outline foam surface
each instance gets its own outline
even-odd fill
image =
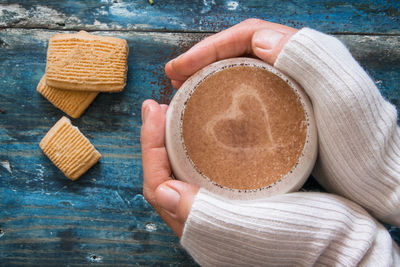
[[[187,103],[183,118],[183,138],[189,157],[200,172],[218,184],[229,188],[242,189],[255,189],[267,186],[275,182],[291,170],[298,160],[305,144],[307,129],[307,125],[303,108],[298,97],[283,79],[267,71],[259,68],[243,67],[235,67],[217,72],[203,81],[196,89]]]

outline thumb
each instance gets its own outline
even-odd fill
[[[195,196],[199,189],[197,186],[186,183],[181,181],[174,180],[170,180],[165,182],[158,186],[155,192],[155,195],[157,206],[162,209],[173,218],[184,225],[188,216],[194,200]]]
[[[255,55],[269,64],[274,65],[276,59],[284,46],[293,34],[297,32],[294,28],[293,31],[287,32],[283,32],[276,30],[270,29],[261,29],[257,31],[253,34],[252,41],[252,50]]]

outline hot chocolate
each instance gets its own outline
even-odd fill
[[[218,185],[234,189],[245,190],[263,188],[276,182],[289,172],[298,161],[304,147],[307,131],[307,124],[304,110],[299,97],[287,83],[280,77],[264,69],[246,66],[238,66],[221,70],[209,76],[200,83],[191,95],[185,106],[182,121],[182,135],[187,154],[197,171]]]
[[[166,128],[165,143],[173,175],[178,179],[204,188],[217,194],[233,199],[255,199],[284,193],[297,190],[301,187],[311,172],[317,156],[317,134],[311,104],[301,87],[288,77],[271,66],[259,60],[248,58],[232,58],[210,64],[193,75],[183,84],[170,103],[166,116]]]

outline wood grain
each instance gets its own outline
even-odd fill
[[[254,1],[156,1],[152,7],[147,1],[100,0],[72,1],[15,1],[11,4],[0,1],[0,100],[0,266],[81,266],[85,265],[106,266],[196,266],[194,262],[180,246],[179,241],[142,196],[142,181],[140,139],[140,107],[143,100],[150,98],[168,104],[174,92],[164,73],[164,64],[212,32],[219,31],[250,16],[298,27],[306,26],[333,33],[347,45],[355,57],[373,78],[384,96],[400,109],[400,51],[398,47],[400,40],[400,3],[393,1]],[[36,92],[36,87],[45,70],[47,43],[52,34],[86,29],[98,34],[123,38],[128,41],[129,49],[127,86],[123,92],[114,94],[100,94],[81,118],[72,120],[102,154],[104,158],[77,181],[68,181],[40,150],[38,144],[48,130],[64,114]],[[322,190],[313,179],[309,179],[302,190]],[[400,244],[400,229],[387,225],[394,239]]]
[[[182,33],[102,32],[97,34],[111,35],[127,39],[131,52],[128,59],[128,85],[121,94],[100,94],[82,117],[73,121],[103,155],[102,160],[77,181],[71,182],[41,153],[38,144],[47,131],[63,114],[34,90],[45,70],[46,48],[50,36],[57,32],[47,30],[7,29],[0,31],[0,37],[6,45],[1,48],[0,59],[0,86],[0,108],[6,112],[0,115],[0,196],[0,226],[2,233],[0,240],[0,257],[6,265],[19,265],[25,263],[32,265],[83,265],[89,263],[100,265],[133,265],[137,263],[142,265],[176,265],[189,266],[194,264],[192,260],[180,247],[177,239],[144,199],[142,195],[142,178],[139,140],[140,126],[140,106],[142,101],[148,98],[154,98],[162,102],[168,102],[173,92],[163,72],[164,63],[204,37],[204,34]],[[345,35],[339,37],[349,46],[355,56],[373,77],[385,96],[399,107],[400,97],[397,89],[400,82],[400,75],[396,67],[400,62],[400,51],[392,47],[400,41],[399,36],[357,36]],[[317,186],[311,179],[305,188],[316,190]],[[395,237],[397,230],[392,228]]]
[[[0,114],[0,225],[2,232],[0,239],[0,265],[84,265],[89,263],[97,265],[168,265],[189,266],[194,265],[193,261],[180,247],[178,240],[142,196],[142,179],[139,134],[141,125],[140,114],[141,102],[149,97],[168,103],[173,91],[163,73],[163,64],[201,36],[192,34],[107,32],[103,34],[121,37],[128,40],[131,51],[128,61],[129,68],[127,88],[121,93],[111,94],[100,94],[81,118],[73,121],[103,155],[103,159],[77,181],[71,182],[41,153],[38,144],[47,131],[63,114],[37,92],[35,88],[45,70],[46,48],[49,38],[55,31],[9,29],[0,31],[0,38],[7,44],[0,49],[0,86],[0,107],[6,114]]]
[[[170,1],[156,0],[154,5],[150,5],[147,0],[136,1],[118,0],[90,0],[82,2],[72,1],[63,1],[17,0],[10,4],[0,4],[0,27],[13,27],[63,29],[114,30],[169,31],[213,32],[218,31],[251,17],[263,19],[295,27],[302,27],[306,26],[327,32],[344,33],[373,33],[398,34],[400,30],[398,26],[400,21],[400,2],[388,0],[319,1],[315,0],[270,1],[249,0],[245,1],[231,0],[218,1],[212,0],[193,1],[175,0]]]

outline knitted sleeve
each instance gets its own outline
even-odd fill
[[[341,42],[335,38],[310,29],[305,28],[296,33],[285,46],[276,61],[275,66],[300,83],[309,96],[313,105],[319,138],[319,156],[313,172],[314,177],[329,191],[339,194],[358,203],[369,211],[373,215],[383,221],[400,227],[400,130],[397,124],[397,113],[395,107],[383,98],[372,80],[354,59]]]
[[[254,202],[244,201],[230,201],[201,189],[197,195],[186,223],[181,241],[183,246],[201,266],[310,266],[314,265],[337,266],[393,266],[399,264],[399,252],[386,229],[372,218],[366,211],[356,204],[338,196],[325,193],[294,193],[282,195]]]
[[[201,189],[197,195],[184,228],[181,243],[200,265],[207,266],[307,266],[311,265],[344,266],[391,266],[400,264],[398,247],[393,243],[388,232],[360,206],[341,197],[325,193],[292,193],[252,202],[227,200]],[[400,211],[399,207],[400,193],[400,141],[395,108],[383,99],[373,82],[352,57],[345,47],[335,38],[306,28],[301,30],[290,39],[277,59],[275,66],[299,82],[307,92],[313,104],[319,136],[319,158],[313,174],[328,190],[335,192],[355,201],[367,209],[378,218],[396,225],[400,227]]]

